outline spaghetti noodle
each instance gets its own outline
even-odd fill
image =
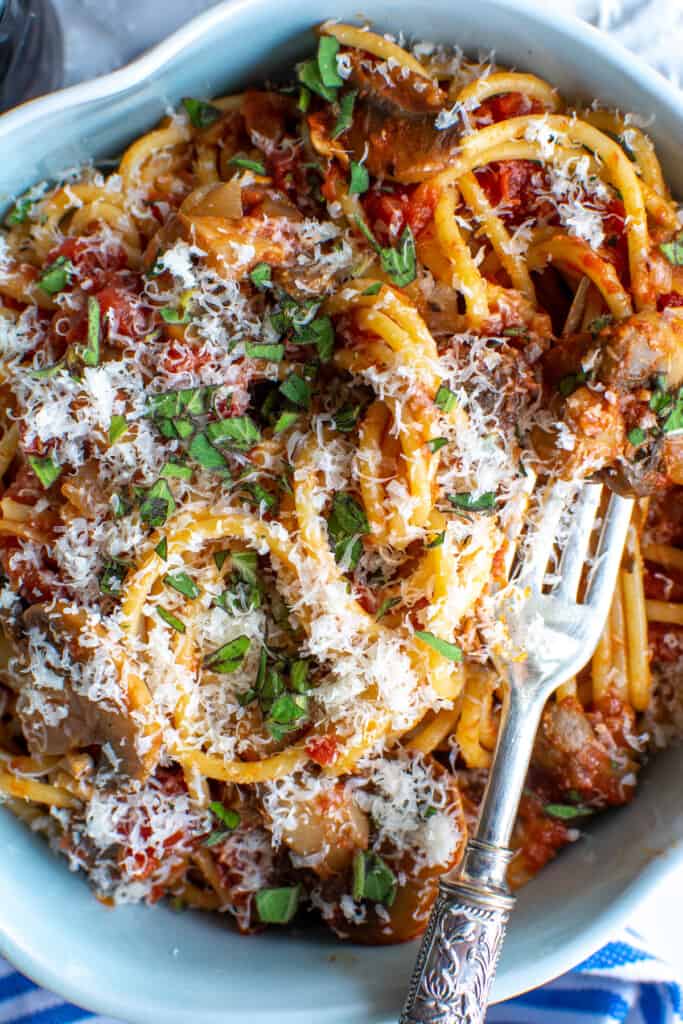
[[[288,85],[208,101],[192,98],[127,149],[112,174],[90,167],[29,189],[8,212],[0,242],[0,608],[4,637],[0,683],[0,791],[9,808],[49,837],[109,903],[172,897],[195,907],[231,912],[241,930],[288,922],[304,907],[318,911],[338,934],[367,942],[401,941],[424,928],[439,875],[456,863],[493,754],[503,692],[493,661],[511,654],[513,639],[497,613],[496,595],[515,584],[515,550],[550,481],[596,476],[640,498],[607,626],[590,664],[547,704],[515,837],[512,882],[522,883],[575,834],[567,822],[631,798],[645,752],[674,728],[683,610],[683,533],[658,495],[683,485],[683,269],[679,219],[650,141],[630,118],[600,110],[568,110],[555,88],[533,75],[474,65],[445,48],[413,47],[353,26],[328,22],[319,29],[317,50]]]

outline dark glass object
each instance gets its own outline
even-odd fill
[[[61,85],[63,68],[63,46],[61,28],[55,12],[49,0],[5,0],[4,4],[0,1],[0,110],[4,110],[23,101],[56,89]]]

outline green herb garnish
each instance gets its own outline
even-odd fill
[[[374,852],[360,850],[355,853],[353,864],[353,885],[352,894],[355,901],[365,899],[391,906],[395,899],[398,884],[396,876],[383,859]]]
[[[91,367],[98,366],[100,358],[100,308],[98,300],[92,296],[89,296],[88,301],[87,347],[83,350],[82,357],[84,364]]]
[[[348,195],[358,195],[362,194],[368,190],[370,183],[369,174],[367,168],[363,165],[354,161],[350,161],[350,175],[348,189]]]
[[[128,425],[126,419],[123,415],[116,414],[111,416],[108,432],[108,437],[110,444],[113,444],[126,433]]]
[[[350,494],[343,492],[336,492],[333,498],[331,510],[327,520],[328,532],[333,545],[336,560],[347,565],[349,569],[356,568],[362,552],[362,542],[360,538],[370,532],[369,524],[364,511],[357,501]]]
[[[224,674],[232,673],[240,667],[251,644],[250,638],[245,635],[241,635],[233,640],[223,645],[218,649],[205,657],[203,663],[204,667],[215,673]]]
[[[285,397],[295,405],[305,409],[310,408],[311,400],[311,391],[309,383],[293,371],[280,386],[279,390]]]
[[[360,404],[353,406],[345,406],[341,408],[334,414],[333,421],[334,428],[341,432],[349,432],[353,430],[357,423],[360,410]]]
[[[206,435],[210,442],[215,445],[226,444],[235,449],[248,450],[261,440],[261,433],[258,427],[251,417],[246,415],[231,417],[206,424]]]
[[[29,456],[28,460],[31,467],[38,478],[45,491],[56,481],[62,472],[62,468],[56,461],[52,455],[43,457],[35,456]]]
[[[72,275],[74,271],[74,265],[64,256],[58,256],[44,271],[37,283],[40,288],[49,295],[54,295],[62,291],[71,281]]]
[[[357,217],[356,222],[362,233],[379,256],[382,269],[389,275],[397,286],[404,287],[411,283],[416,277],[416,254],[414,237],[410,226],[406,226],[396,248],[380,246],[362,217]]]
[[[222,116],[221,110],[208,102],[192,98],[187,97],[182,99],[182,103],[188,115],[192,125],[196,128],[201,129],[207,128]]]
[[[683,266],[683,232],[680,232],[674,239],[669,242],[660,244],[660,250],[669,262],[676,266]]]
[[[140,507],[140,514],[141,520],[151,527],[158,527],[163,525],[166,520],[176,509],[176,503],[166,480],[160,479],[153,486],[147,494]]]
[[[190,480],[192,476],[192,469],[188,466],[173,461],[169,461],[164,464],[161,470],[160,474],[162,478],[174,478],[186,480]]]
[[[264,262],[259,262],[252,270],[249,275],[251,281],[258,289],[263,290],[272,286],[271,269],[270,265]]]
[[[451,412],[457,404],[457,397],[455,393],[445,385],[440,385],[438,389],[434,400],[437,407],[447,413]]]
[[[282,433],[294,425],[299,420],[299,413],[290,410],[286,410],[280,414],[273,428],[276,435]]]
[[[262,162],[243,157],[235,156],[228,161],[229,165],[237,167],[241,169],[249,170],[261,176],[266,176],[266,168]]]
[[[269,344],[251,343],[247,342],[245,345],[245,352],[248,357],[261,359],[273,362],[279,362],[283,360],[285,349],[284,344]]]
[[[156,609],[159,616],[163,621],[179,633],[184,634],[186,630],[186,627],[182,620],[166,609],[164,607],[157,605]]]
[[[426,442],[429,449],[432,453],[436,453],[443,447],[448,444],[448,439],[444,437],[437,437],[431,439]]]
[[[265,888],[258,891],[255,896],[256,909],[261,922],[268,924],[287,924],[292,920],[298,909],[301,891],[301,884],[289,887]]]
[[[440,638],[428,631],[415,631],[415,636],[445,658],[454,662],[460,662],[462,659],[462,650],[456,645]]]
[[[336,121],[331,136],[332,140],[337,138],[351,127],[352,123],[354,106],[357,95],[357,90],[351,90],[342,95],[339,101],[339,110]]]
[[[628,432],[627,436],[629,443],[635,447],[639,447],[646,439],[646,433],[641,427],[634,427]]]
[[[543,810],[546,814],[559,819],[566,820],[570,820],[577,817],[582,817],[594,813],[593,809],[583,805],[568,805],[556,803],[551,803],[544,806]]]
[[[116,559],[110,559],[105,565],[99,581],[100,591],[105,594],[119,594],[123,582],[131,564]]]
[[[193,438],[188,448],[188,454],[204,468],[211,471],[222,471],[227,473],[227,463],[223,455],[217,449],[213,447],[204,433],[198,433]]]
[[[462,493],[449,494],[448,499],[455,508],[460,510],[473,512],[478,511],[489,511],[494,509],[496,504],[496,497],[495,492],[484,492],[475,498],[469,492],[460,492]]]
[[[376,620],[379,621],[394,607],[399,604],[401,599],[398,597],[392,597],[388,598],[385,598],[380,605],[376,615]]]
[[[199,595],[200,591],[198,586],[186,572],[182,571],[174,574],[168,574],[163,577],[163,583],[176,591],[190,600],[196,599]]]

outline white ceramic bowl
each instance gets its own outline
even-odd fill
[[[243,938],[234,934],[225,920],[193,913],[178,914],[164,907],[104,909],[92,896],[85,883],[7,812],[0,811],[0,949],[17,967],[43,985],[92,1010],[138,1024],[272,1024],[388,1024],[396,1018],[415,953],[415,945],[378,949],[345,946],[326,935],[272,934]],[[359,0],[297,0],[296,4],[266,0],[235,0],[212,9],[135,63],[107,77],[32,102],[0,118],[0,200],[87,158],[116,155],[131,138],[144,131],[184,95],[210,96],[271,75],[312,48],[311,26],[327,17],[357,18]],[[500,1000],[540,984],[576,964],[608,938],[666,870],[682,860],[683,804],[680,793],[683,748],[669,751],[646,769],[634,803],[591,822],[587,835],[559,857],[520,896],[496,979],[494,998]],[[580,22],[552,14],[552,2],[541,6],[522,0],[365,0],[361,13],[385,31],[403,30],[411,37],[457,43],[470,53],[495,49],[500,62],[543,75],[570,97],[594,98],[655,119],[651,128],[670,183],[683,196],[683,99],[680,93],[615,43]]]

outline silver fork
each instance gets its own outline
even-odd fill
[[[534,627],[535,640],[525,661],[509,661],[498,666],[507,680],[498,739],[475,835],[468,843],[459,868],[443,878],[419,952],[400,1024],[479,1024],[483,1022],[508,919],[515,903],[506,885],[506,872],[512,853],[508,847],[543,707],[550,694],[579,671],[592,655],[606,621],[632,511],[632,500],[610,496],[582,602],[576,600],[601,499],[602,485],[591,483],[580,486],[565,539],[557,539],[558,526],[570,499],[570,487],[557,483],[552,489],[519,572],[519,584],[526,587],[519,618],[522,629]],[[560,554],[557,581],[547,593],[543,583],[559,546]]]

